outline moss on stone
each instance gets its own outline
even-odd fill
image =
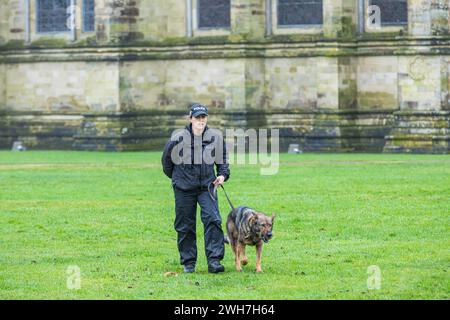
[[[356,81],[354,80],[346,80],[350,82],[349,83],[347,87],[339,89],[339,108],[342,109],[348,110],[349,109],[356,109],[357,107],[357,96]]]
[[[17,49],[21,49],[25,47],[25,41],[23,40],[11,40],[6,43],[0,46],[0,49],[6,50]]]
[[[170,46],[185,45],[189,43],[189,38],[183,37],[167,37],[162,40],[157,42],[157,45],[160,46]]]
[[[318,33],[320,34],[293,34],[273,35],[271,36],[266,38],[266,42],[285,43],[305,42],[309,42],[322,41],[325,39],[323,33]]]
[[[341,17],[341,29],[338,33],[338,38],[344,40],[350,40],[355,38],[356,32],[356,25],[351,17]]]
[[[427,148],[425,149],[431,148],[433,144],[432,137],[429,135],[420,135],[396,134],[391,142],[393,146],[399,146],[405,148],[413,148],[422,149]]]
[[[388,32],[384,31],[380,32],[366,32],[362,34],[361,34],[357,37],[359,41],[367,41],[388,40],[406,40],[407,38],[403,30],[395,32]]]
[[[227,40],[232,43],[239,43],[246,42],[246,36],[248,35],[242,34],[231,34],[233,35],[229,35]]]
[[[30,43],[29,47],[44,48],[57,48],[64,47],[68,45],[68,40],[59,38],[47,37],[43,37],[39,39]]]
[[[360,108],[370,108],[377,109],[390,108],[397,107],[398,102],[396,97],[392,94],[387,92],[358,92],[358,100]]]
[[[91,36],[89,37],[80,39],[74,42],[68,43],[67,46],[70,47],[92,47],[97,46],[98,42],[97,44],[96,36]]]
[[[229,36],[202,36],[200,37],[194,37],[189,39],[189,44],[225,44],[229,43]]]

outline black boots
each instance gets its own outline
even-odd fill
[[[215,273],[224,272],[224,266],[220,264],[220,262],[216,260],[215,260],[208,263],[208,272],[211,273]]]
[[[212,262],[208,263],[208,272],[211,273],[217,273],[224,272],[224,270],[225,270],[223,265],[221,265],[219,261],[210,261]],[[184,269],[184,273],[194,273],[195,271],[195,264],[187,264],[183,266]]]
[[[184,265],[184,273],[191,273],[195,272],[195,264],[188,264]]]

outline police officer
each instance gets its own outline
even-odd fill
[[[220,262],[224,256],[224,237],[221,224],[222,222],[217,203],[211,195],[213,189],[228,180],[230,173],[225,143],[221,134],[207,126],[208,110],[204,105],[196,103],[191,105],[189,114],[190,124],[172,136],[166,145],[162,157],[163,172],[172,180],[175,199],[175,218],[174,227],[177,232],[178,246],[180,261],[184,268],[184,272],[189,273],[194,272],[197,258],[196,233],[196,211],[198,202],[201,209],[201,218],[204,228],[205,253],[208,261],[208,271],[212,273],[224,272],[224,268]],[[216,166],[217,176],[213,170]]]

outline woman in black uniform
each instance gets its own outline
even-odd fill
[[[190,124],[180,131],[173,135],[166,145],[162,158],[163,171],[172,181],[175,198],[175,219],[174,226],[178,236],[178,247],[181,263],[184,267],[184,272],[190,273],[195,271],[197,257],[196,234],[196,211],[198,202],[201,209],[201,219],[204,225],[204,232],[205,252],[208,263],[208,271],[212,273],[224,272],[224,268],[220,262],[224,256],[224,236],[221,225],[222,221],[219,211],[217,202],[212,198],[208,189],[219,186],[229,179],[230,173],[225,143],[223,137],[218,131],[208,128],[207,124],[208,116],[208,109],[200,104],[196,103],[190,106]],[[214,166],[216,167],[217,175],[214,171]]]

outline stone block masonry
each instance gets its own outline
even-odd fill
[[[29,149],[128,150],[160,150],[172,131],[186,123],[187,105],[192,102],[202,102],[210,107],[212,125],[221,128],[279,128],[282,151],[286,151],[289,143],[298,143],[304,151],[343,152],[400,152],[449,153],[450,63],[449,0],[408,0],[408,20],[405,24],[370,30],[364,24],[366,12],[360,12],[367,0],[323,0],[323,25],[281,26],[277,24],[277,0],[230,0],[230,27],[202,28],[198,27],[199,1],[192,0],[95,0],[95,31],[83,31],[81,1],[75,1],[75,32],[39,33],[36,27],[37,1],[0,1],[0,148],[10,149],[13,141],[22,140]]]

